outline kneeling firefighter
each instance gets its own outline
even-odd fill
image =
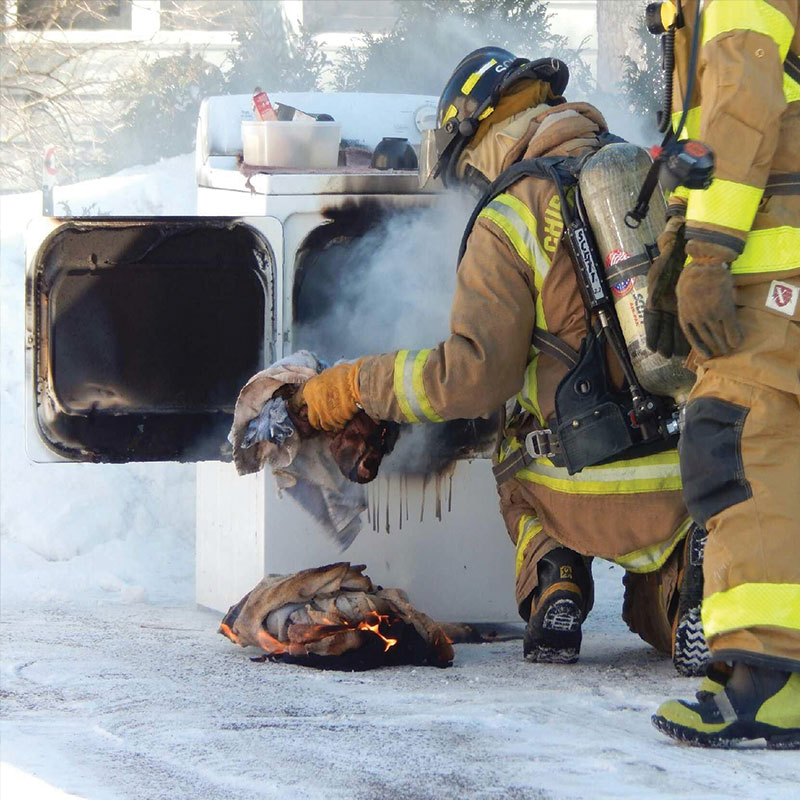
[[[694,520],[708,528],[702,620],[713,660],[714,691],[698,692],[698,702],[669,701],[659,708],[652,722],[665,734],[690,744],[725,747],[740,740],[764,739],[770,748],[800,748],[800,369],[800,2],[794,0],[678,0],[648,7],[649,29],[666,37],[670,83],[674,64],[676,113],[670,114],[672,95],[666,95],[662,131],[672,122],[673,148],[684,136],[699,139],[715,153],[715,178],[708,188],[675,194],[669,201],[669,220],[661,241],[674,255],[654,264],[649,277],[648,338],[664,352],[675,339],[675,316],[693,349],[688,362],[697,365],[697,381],[687,401],[680,451],[687,506]],[[665,245],[685,240],[685,248]]]
[[[375,355],[332,367],[306,383],[297,401],[306,403],[311,425],[328,430],[343,426],[361,407],[374,419],[416,423],[489,416],[502,406],[507,419],[495,459],[502,517],[516,549],[516,599],[521,616],[528,622],[523,649],[528,660],[569,663],[578,659],[582,624],[594,601],[589,558],[596,556],[615,561],[627,569],[624,617],[631,628],[652,645],[669,654],[675,637],[686,644],[677,648],[676,666],[690,672],[705,658],[697,608],[677,597],[688,540],[701,547],[703,531],[693,529],[682,500],[675,437],[656,436],[656,447],[643,441],[645,427],[637,417],[654,399],[632,401],[624,370],[605,350],[608,343],[598,336],[564,236],[567,196],[573,195],[580,164],[611,140],[603,116],[590,104],[565,102],[568,68],[554,58],[529,61],[492,46],[471,52],[458,65],[439,99],[437,128],[422,141],[421,175],[439,174],[447,187],[460,184],[482,194],[461,247],[449,339],[429,349]],[[610,259],[619,268],[619,294],[634,299],[633,282],[645,280],[648,258],[619,249]],[[687,372],[677,369],[687,391]]]

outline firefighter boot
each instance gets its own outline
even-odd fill
[[[782,671],[736,663],[733,672],[724,689],[696,703],[674,700],[662,704],[652,719],[656,728],[670,737],[694,746],[727,748],[741,741],[763,739],[769,749],[800,749],[800,673]]]
[[[730,678],[732,671],[732,667],[725,662],[712,662],[707,666],[705,674],[695,695],[698,702],[704,702],[725,688]]]
[[[673,627],[672,657],[675,668],[681,674],[687,676],[699,676],[704,674],[710,660],[710,653],[704,635],[700,612],[703,595],[703,559],[707,535],[705,530],[693,524],[686,538],[683,569],[679,581],[679,604]]]
[[[560,547],[551,551],[540,560],[537,566],[538,584],[531,597],[531,611],[524,638],[524,655],[527,661],[549,663],[573,663],[578,660],[582,636],[581,625],[590,606],[592,587],[591,573],[584,560],[580,555],[564,547]]]

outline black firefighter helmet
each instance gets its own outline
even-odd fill
[[[501,96],[519,81],[527,79],[541,80],[550,84],[554,96],[561,97],[569,80],[568,66],[558,59],[546,58],[533,61],[516,57],[505,49],[494,46],[486,46],[473,51],[463,58],[454,70],[441,95],[437,110],[437,128],[423,132],[420,151],[420,182],[422,186],[430,179],[440,174],[445,185],[454,184],[456,163],[465,146],[474,135],[481,121],[490,116]]]

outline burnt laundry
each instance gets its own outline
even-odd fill
[[[412,606],[403,590],[377,588],[363,571],[366,566],[341,562],[286,575],[269,575],[228,611],[218,631],[240,646],[258,646],[272,659],[326,669],[357,670],[400,664],[413,664],[446,667],[452,664],[454,654],[451,642],[442,626]]]

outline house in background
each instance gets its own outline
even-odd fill
[[[197,54],[224,72],[228,55],[236,49],[235,27],[256,10],[263,15],[275,10],[275,3],[262,0],[41,0],[0,0],[0,192],[32,188],[38,183],[36,162],[44,146],[52,142],[77,150],[103,140],[104,122],[110,115],[109,83],[127,75],[137,64],[183,53]],[[376,35],[393,28],[403,8],[396,0],[276,0],[286,25],[312,33],[333,65],[342,46],[357,47],[364,32]],[[568,37],[571,47],[583,46],[583,58],[594,66],[597,53],[597,0],[549,0],[548,9],[554,17],[553,29]]]

